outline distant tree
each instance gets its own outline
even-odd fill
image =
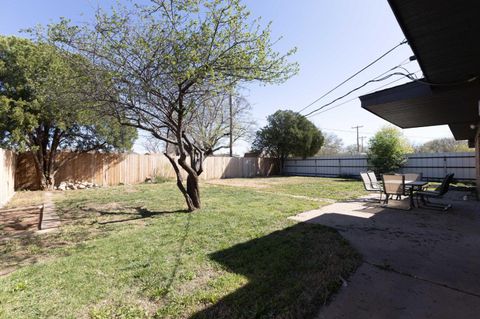
[[[87,102],[84,94],[88,89],[87,82],[68,61],[79,60],[78,56],[70,56],[69,60],[55,48],[44,43],[35,43],[29,40],[15,37],[0,37],[0,146],[10,148],[20,152],[27,151],[32,152],[37,172],[41,180],[42,189],[53,188],[56,172],[68,161],[74,158],[80,153],[95,150],[126,150],[130,149],[136,137],[136,130],[121,127],[115,118],[97,114],[98,105]],[[60,151],[67,151],[60,157]]]
[[[406,159],[405,155],[413,150],[408,141],[399,130],[393,127],[384,127],[375,134],[369,141],[369,149],[367,155],[369,164],[373,166],[376,172],[381,173],[386,173],[395,171],[404,165]]]
[[[324,139],[324,143],[317,155],[333,155],[342,153],[343,149],[343,140],[335,134],[333,133],[329,133],[323,132]]]
[[[342,149],[342,153],[344,154],[353,155],[358,154],[358,148],[357,144],[351,144]]]
[[[466,152],[471,151],[466,141],[458,141],[453,138],[438,138],[440,139],[435,139],[427,142],[423,144],[416,148],[416,152],[421,153],[428,153],[451,152]]]
[[[199,106],[215,93],[227,92],[243,82],[282,83],[297,72],[299,65],[287,62],[294,49],[282,55],[273,49],[275,42],[270,35],[270,25],[263,27],[257,19],[252,19],[249,12],[240,0],[200,0],[196,1],[174,0],[169,1],[153,0],[147,5],[137,4],[126,8],[119,5],[110,12],[99,10],[92,24],[76,26],[65,20],[49,28],[48,33],[56,39],[56,45],[67,51],[76,52],[95,65],[94,69],[86,67],[85,72],[94,80],[98,78],[94,72],[107,71],[113,85],[107,90],[98,90],[94,96],[96,101],[113,103],[112,114],[120,111],[127,119],[122,124],[142,129],[149,132],[156,138],[176,147],[178,157],[165,153],[176,173],[178,187],[184,197],[190,212],[201,207],[199,183],[199,176],[203,173],[203,160],[213,152],[210,142],[206,146],[192,134],[192,123],[200,110]],[[184,184],[181,168],[188,174]]]
[[[304,116],[296,112],[279,110],[267,118],[268,124],[264,127],[257,131],[255,139],[253,143],[253,149],[267,155],[278,159],[282,168],[286,159],[290,156],[306,157],[315,155],[320,149],[324,142],[324,138],[322,132],[310,121]]]
[[[221,94],[215,94],[205,99],[202,103],[197,106],[197,110],[192,117],[192,121],[189,125],[189,130],[196,141],[205,149],[210,149],[212,153],[219,151],[219,150],[229,148],[230,144],[230,116],[232,116],[232,142],[234,143],[240,140],[250,141],[253,137],[255,124],[250,113],[251,107],[246,98],[237,94],[232,94],[232,114],[230,114],[230,95],[226,93]]]
[[[160,154],[164,152],[165,150],[165,143],[160,140],[156,139],[156,138],[144,136],[144,139],[141,144],[145,151],[151,154]]]

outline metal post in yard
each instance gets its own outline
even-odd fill
[[[447,168],[447,157],[445,156],[443,157],[444,163],[444,175],[445,177],[448,173]]]
[[[229,100],[230,122],[230,129],[229,133],[230,143],[230,157],[233,157],[233,108],[232,93],[230,92],[229,96]]]

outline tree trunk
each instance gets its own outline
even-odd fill
[[[43,190],[48,190],[50,191],[54,189],[54,176],[51,172],[47,171],[41,171],[37,173],[40,175],[40,188]]]
[[[279,166],[279,170],[281,176],[282,175],[284,174],[284,169],[285,159],[282,155],[282,158],[281,156],[278,162]]]
[[[198,176],[191,174],[190,173],[187,177],[187,193],[191,200],[193,205],[196,209],[201,209],[200,193],[198,180]]]
[[[184,196],[189,211],[191,212],[198,208],[194,203],[189,193],[183,184],[183,179],[179,168],[174,158],[169,155],[168,153],[164,153],[164,154],[170,162],[171,163],[176,174],[177,180],[177,186],[181,192]],[[197,190],[198,188],[198,182],[197,184]],[[199,201],[199,196],[198,199]]]

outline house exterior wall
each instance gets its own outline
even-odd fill
[[[476,165],[476,177],[477,193],[480,197],[480,126],[478,126],[475,141]]]

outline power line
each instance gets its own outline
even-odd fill
[[[321,111],[314,114],[309,115],[306,117],[310,117],[318,115],[326,112],[344,105],[359,98],[361,96],[359,95],[354,97],[336,105]],[[398,78],[398,79],[391,81],[381,86],[377,87],[366,93],[364,94],[368,94],[374,92],[390,85],[399,81],[403,79],[404,78]],[[418,70],[412,73],[413,75],[422,70]]]
[[[340,97],[335,99],[329,103],[325,104],[313,111],[304,116],[309,117],[318,111],[329,105],[330,105],[339,100],[343,98],[357,90],[363,87],[372,82],[378,82],[382,81],[387,78],[391,77],[393,75],[389,75],[383,78],[381,78],[381,77],[389,72],[393,71],[398,68],[405,70],[408,74],[409,72],[404,66],[412,61],[409,57],[401,62],[397,65],[382,73],[378,75],[371,80],[368,81],[359,87],[356,88],[352,90]],[[400,80],[401,78],[375,89],[370,92],[372,92],[387,85],[395,82]],[[358,97],[356,97],[344,102],[346,103],[350,101],[354,100]],[[420,70],[413,72],[415,73],[419,71],[421,71]]]
[[[373,82],[380,82],[385,80],[393,76],[399,75],[400,76],[407,76],[409,75],[399,72],[395,72],[378,79],[374,79],[370,80],[355,88],[351,90],[345,94],[325,104],[324,104],[318,108],[304,115],[307,117],[332,104],[339,100],[343,99],[343,98]]]
[[[379,61],[397,48],[406,43],[407,43],[406,39],[404,39],[404,40],[395,46],[384,53],[376,59],[355,73],[327,92],[308,105],[301,109],[301,110],[297,112],[300,113],[316,103],[323,98],[340,87],[365,70]]]

